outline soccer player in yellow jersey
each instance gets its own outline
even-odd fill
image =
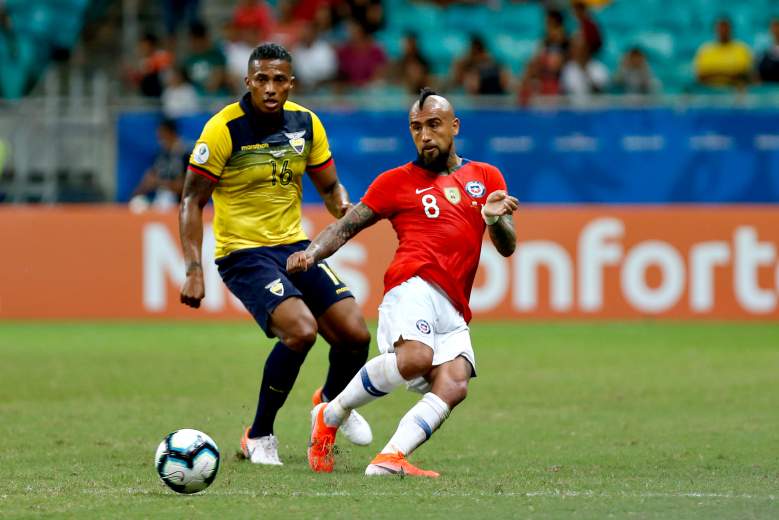
[[[280,45],[269,43],[256,47],[248,60],[247,92],[239,102],[228,105],[208,121],[190,157],[179,215],[181,240],[186,264],[186,280],[180,294],[182,303],[197,309],[205,295],[201,257],[203,224],[202,209],[213,196],[215,213],[213,223],[216,244],[216,262],[225,285],[241,300],[268,337],[279,338],[265,364],[254,422],[244,433],[240,443],[245,457],[254,463],[280,465],[277,440],[273,428],[275,418],[292,387],[302,364],[318,333],[330,344],[330,365],[324,386],[314,393],[314,404],[338,395],[367,359],[370,334],[351,292],[325,262],[306,272],[289,275],[285,269],[288,255],[305,250],[309,243],[301,225],[302,176],[307,172],[332,216],[340,219],[351,206],[346,189],[339,183],[324,128],[314,112],[287,100],[294,81],[291,55]],[[342,431],[355,444],[369,444],[372,438],[370,427],[362,417],[353,412]]]

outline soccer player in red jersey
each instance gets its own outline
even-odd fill
[[[459,133],[460,124],[449,101],[429,89],[423,89],[409,113],[409,127],[418,152],[418,160],[382,173],[371,185],[362,199],[345,217],[329,226],[304,250],[292,254],[286,262],[289,273],[304,271],[330,256],[359,231],[384,218],[389,219],[398,236],[399,246],[385,276],[385,294],[379,309],[377,341],[381,355],[369,360],[340,394],[329,402],[316,405],[312,411],[312,430],[308,454],[309,465],[315,472],[331,472],[334,464],[333,449],[337,429],[353,410],[386,394],[402,384],[425,395],[401,420],[395,433],[384,448],[366,468],[365,475],[401,474],[436,477],[438,473],[413,467],[405,458],[429,438],[448,416],[452,408],[465,399],[469,380],[475,373],[476,364],[467,325],[471,318],[468,302],[478,265],[485,227],[497,250],[504,256],[511,256],[517,243],[511,214],[519,207],[517,199],[508,195],[502,173],[492,165],[463,159],[457,155],[453,138]]]

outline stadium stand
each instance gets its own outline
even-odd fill
[[[32,2],[24,0],[5,0],[3,8],[7,16],[7,23],[0,36],[0,89],[4,98],[18,98],[26,92],[50,59],[63,59],[67,57],[79,37],[85,18],[88,0],[53,0]]]
[[[702,88],[695,81],[692,64],[697,49],[712,36],[715,21],[724,15],[731,20],[735,39],[745,42],[757,59],[772,42],[768,21],[779,9],[771,0],[756,0],[740,3],[723,0],[643,0],[639,2],[613,0],[589,11],[603,33],[603,47],[596,56],[614,74],[625,53],[636,46],[642,50],[664,93],[681,93]],[[453,63],[467,52],[472,35],[481,37],[491,55],[516,78],[520,76],[537,49],[544,32],[544,1],[451,2],[439,3],[404,0],[384,0],[381,20],[370,22],[371,28],[381,27],[373,36],[391,60],[401,57],[403,39],[409,32],[417,35],[422,56],[429,62],[431,72],[444,80],[450,74]],[[79,0],[7,0],[1,8],[8,14],[0,32],[0,91],[3,98],[17,98],[30,90],[49,60],[67,58],[78,38],[85,21],[123,2]],[[366,2],[344,1],[338,2],[250,2],[257,9],[266,9],[277,19],[293,4],[305,4],[306,17],[322,6],[332,5],[337,22],[363,13],[356,6]],[[211,30],[216,36],[236,15],[236,2],[213,0],[199,3]],[[153,25],[162,34],[166,29],[162,23],[165,2],[161,7],[153,3],[140,9],[138,22],[143,30]],[[580,28],[572,10],[566,9],[566,23],[570,36]],[[346,31],[342,22],[332,44],[336,47],[343,43]],[[179,37],[179,55],[189,52]],[[389,87],[388,92],[398,92],[397,88]]]

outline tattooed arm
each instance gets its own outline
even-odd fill
[[[499,190],[494,192],[490,193],[482,210],[482,214],[485,220],[488,224],[489,235],[495,247],[500,254],[505,257],[511,256],[515,250],[516,244],[516,236],[514,228],[512,214],[518,207],[518,200],[514,197],[509,196],[504,190]]]
[[[289,256],[287,260],[287,272],[293,273],[307,270],[313,265],[329,257],[333,254],[350,239],[363,229],[372,225],[380,219],[368,206],[358,202],[344,217],[328,226],[313,240],[306,250],[297,252]]]

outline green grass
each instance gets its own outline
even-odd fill
[[[397,421],[418,396],[401,390],[362,409],[374,428],[375,442],[365,449],[343,444],[334,474],[312,475],[305,461],[310,394],[323,380],[327,351],[321,343],[314,348],[277,423],[283,468],[255,467],[235,458],[240,431],[253,414],[259,374],[270,344],[249,322],[226,324],[159,323],[151,324],[0,324],[0,516],[136,517],[273,518],[738,518],[779,518],[779,325],[769,324],[687,324],[677,323],[581,324],[476,324],[472,330],[479,371],[467,399],[428,443],[415,452],[412,461],[443,473],[439,480],[362,477],[364,466],[394,431]],[[223,464],[215,484],[202,495],[177,496],[156,478],[152,461],[156,446],[166,432],[190,426],[210,433],[222,450]]]

